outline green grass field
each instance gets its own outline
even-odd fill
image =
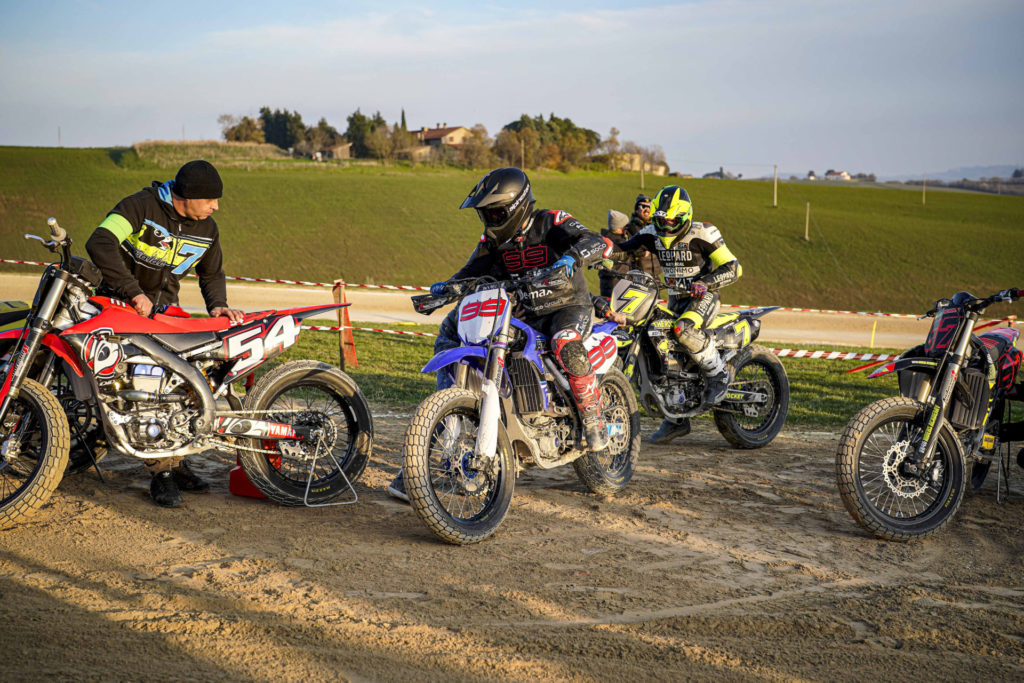
[[[899,394],[894,375],[869,381],[866,372],[848,374],[847,370],[863,365],[862,361],[836,361],[781,358],[791,384],[791,402],[787,425],[810,429],[840,430],[861,407],[875,400]],[[434,374],[423,374],[419,371],[432,355],[433,338],[394,335],[357,331],[354,335],[358,359],[358,367],[348,367],[347,371],[358,383],[369,401],[381,405],[411,408],[435,390]],[[295,346],[279,359],[284,360],[310,358],[338,365],[338,333],[306,331]],[[436,332],[436,327],[421,325],[386,326],[382,329]],[[840,350],[876,353],[897,353],[895,349],[850,348]],[[808,346],[812,349],[838,350],[834,347]],[[329,326],[337,322],[323,321],[316,323]]]
[[[981,294],[1024,283],[1024,198],[955,192],[931,192],[923,206],[920,191],[867,187],[780,183],[778,208],[771,208],[772,186],[765,182],[658,178],[646,176],[647,194],[672,181],[684,184],[694,200],[697,219],[717,223],[744,268],[744,278],[724,292],[725,302],[899,312],[924,312],[933,300],[963,288]],[[467,259],[481,229],[474,214],[456,209],[483,171],[400,166],[347,168],[259,158],[251,164],[227,159],[222,169],[226,191],[219,214],[228,274],[324,281],[342,277],[355,283],[426,284],[450,275]],[[45,231],[45,218],[55,215],[80,244],[118,200],[155,180],[172,178],[180,159],[155,153],[140,158],[131,150],[0,147],[0,257],[39,260],[40,249],[20,239],[23,233]],[[640,187],[638,174],[536,171],[530,173],[539,207],[567,209],[594,230],[602,228],[609,208],[628,211]],[[811,204],[810,242],[804,240],[805,203]],[[178,153],[202,154],[201,145]],[[1008,308],[991,310],[991,315],[1013,312]]]

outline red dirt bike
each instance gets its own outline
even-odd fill
[[[336,310],[340,305],[316,306],[245,314],[243,323],[233,326],[227,318],[192,319],[175,307],[145,318],[119,300],[91,295],[100,278],[99,270],[86,259],[72,257],[68,234],[50,218],[51,241],[28,234],[62,258],[44,270],[24,328],[0,334],[17,338],[0,380],[0,528],[7,528],[44,505],[61,480],[67,465],[71,434],[65,410],[49,388],[59,372],[68,378],[75,399],[91,409],[109,447],[142,459],[182,456],[214,449],[236,453],[248,478],[268,498],[286,505],[323,505],[343,494],[363,471],[372,449],[373,427],[371,414],[359,387],[349,376],[328,364],[305,360],[286,362],[264,374],[246,394],[244,404],[230,391],[232,385],[297,342],[302,319]]]
[[[106,455],[108,451],[102,438],[102,428],[91,404],[76,399],[70,379],[64,371],[70,369],[65,362],[57,363],[56,371],[50,371],[49,388],[56,397],[64,410],[69,423],[71,441],[68,462],[65,475],[76,474],[94,466],[97,474],[103,480],[98,464]],[[31,305],[21,301],[0,301],[0,375],[5,373],[31,310]],[[41,354],[36,361],[36,372],[28,375],[38,380],[39,371],[45,366],[46,354]]]
[[[935,317],[925,344],[914,347],[872,373],[872,378],[897,372],[901,396],[879,400],[864,407],[851,419],[841,437],[836,457],[837,484],[845,507],[860,525],[880,538],[900,541],[929,535],[941,529],[952,519],[963,500],[969,464],[975,489],[981,486],[1001,444],[1024,440],[1024,422],[1011,420],[1009,401],[1024,401],[1024,385],[1015,383],[1024,354],[1014,346],[1020,332],[1011,328],[994,329],[979,336],[972,334],[982,312],[992,304],[1017,300],[1024,295],[1024,290],[1008,289],[982,299],[961,291],[949,299],[940,299],[924,317]],[[1016,459],[1024,468],[1024,449]],[[1000,459],[1000,475],[1007,474],[1004,462]]]

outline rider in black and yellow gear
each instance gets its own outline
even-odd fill
[[[659,263],[670,294],[668,306],[677,316],[674,331],[681,344],[705,374],[705,389],[701,400],[705,406],[715,405],[723,399],[729,383],[729,374],[726,364],[705,330],[720,308],[719,290],[737,280],[742,272],[740,265],[725,243],[717,227],[710,223],[692,221],[694,207],[685,189],[674,185],[663,188],[652,202],[652,223],[634,237],[615,246],[624,253],[644,248],[654,253]],[[655,443],[689,433],[689,420],[676,421],[666,419],[650,440]]]

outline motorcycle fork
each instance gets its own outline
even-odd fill
[[[911,465],[919,474],[927,471],[933,459],[937,442],[945,422],[953,391],[964,363],[973,330],[978,318],[978,313],[970,312],[963,323],[955,346],[947,351],[941,380],[937,384],[926,405],[924,413],[925,420],[924,433],[911,460]]]
[[[3,430],[7,430],[6,421],[12,402],[17,399],[22,383],[27,376],[42,340],[51,327],[51,321],[56,313],[62,296],[67,285],[67,280],[59,276],[64,274],[59,271],[51,278],[50,285],[37,310],[29,315],[23,332],[16,345],[9,372],[3,386],[4,396],[0,406],[0,425],[4,425]]]
[[[480,414],[480,421],[475,448],[475,454],[491,462],[496,454],[498,427],[500,416],[500,398],[498,388],[502,380],[512,315],[506,314],[501,327],[490,339],[483,381]]]

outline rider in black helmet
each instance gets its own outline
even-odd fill
[[[599,261],[610,248],[607,242],[564,211],[536,209],[529,179],[521,169],[502,168],[488,172],[473,189],[460,207],[475,209],[483,225],[483,235],[466,264],[447,280],[455,280],[491,275],[501,280],[513,275],[534,275],[549,269],[565,268],[573,283],[573,296],[561,307],[540,317],[523,316],[535,327],[549,335],[556,360],[566,372],[573,395],[581,414],[588,447],[595,451],[603,450],[608,444],[607,428],[601,418],[600,391],[583,342],[591,327],[594,305],[584,277],[584,268]],[[456,311],[452,310],[442,322],[434,353],[460,345],[456,330]],[[388,489],[393,496],[407,500],[400,472]],[[438,372],[438,389],[451,385],[448,372]],[[436,295],[445,292],[446,280],[431,285],[431,292]]]

